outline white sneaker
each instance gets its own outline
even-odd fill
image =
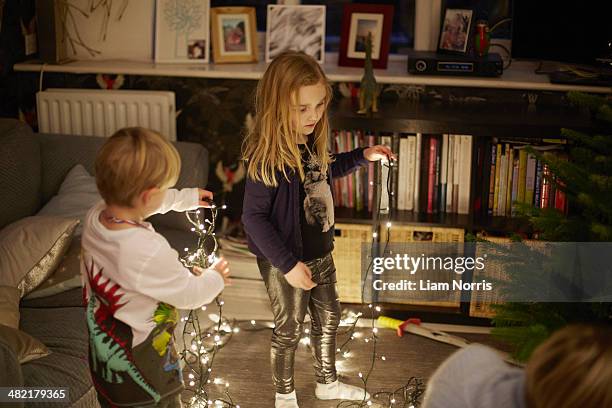
[[[275,408],[299,408],[297,403],[297,399],[295,390],[288,394],[284,394],[276,393],[275,400]]]
[[[315,394],[318,399],[325,400],[330,400],[334,399],[343,400],[363,400],[365,395],[365,400],[369,400],[371,395],[362,388],[342,383],[337,380],[335,382],[328,384],[324,384],[316,383]]]

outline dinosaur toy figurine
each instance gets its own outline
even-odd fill
[[[379,89],[373,72],[372,59],[372,35],[370,31],[368,35],[365,46],[365,53],[366,55],[364,69],[364,74],[361,80],[359,92],[359,107],[358,114],[374,113],[378,112],[378,98],[380,90]]]

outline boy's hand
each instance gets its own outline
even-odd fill
[[[220,274],[224,281],[225,286],[226,285],[231,285],[230,272],[229,265],[226,259],[220,256],[210,268]]]
[[[199,201],[198,206],[203,207],[209,208],[211,207],[211,203],[213,199],[213,193],[209,191],[202,189],[198,188],[198,197]]]
[[[289,284],[293,287],[308,290],[313,288],[318,285],[312,281],[312,274],[309,268],[303,262],[298,262],[289,272],[284,275]]]
[[[363,151],[364,157],[369,161],[378,161],[383,159],[390,160],[390,159],[397,160],[397,157],[391,150],[388,146],[380,145],[376,145],[367,148]]]

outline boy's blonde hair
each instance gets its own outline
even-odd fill
[[[136,198],[145,190],[153,188],[166,189],[176,184],[180,173],[180,157],[175,147],[161,135],[154,131],[138,127],[120,129],[107,140],[98,153],[95,163],[96,183],[99,191],[106,204],[132,207]]]
[[[302,52],[289,51],[281,54],[272,61],[259,82],[256,89],[254,126],[248,131],[242,146],[243,159],[247,161],[247,172],[248,176],[269,186],[277,186],[276,171],[280,170],[288,181],[287,169],[296,169],[302,181],[305,177],[301,162],[301,155],[297,146],[298,132],[291,124],[295,114],[292,109],[297,102],[300,87],[321,84],[325,87],[326,93],[324,104],[324,111],[314,130],[314,152],[322,163],[321,171],[326,173],[330,158],[328,151],[329,124],[327,113],[327,107],[332,97],[332,90],[321,67],[313,58]]]
[[[558,331],[536,349],[526,367],[526,397],[529,408],[608,407],[612,407],[612,328],[582,325],[572,325]]]

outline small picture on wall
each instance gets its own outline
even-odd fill
[[[216,7],[211,9],[212,35],[213,54],[215,62],[221,63],[232,62],[253,62],[257,61],[257,51],[256,28],[255,8],[251,7]]]
[[[468,45],[472,20],[473,11],[466,9],[446,9],[443,22],[442,23],[438,51],[445,51],[455,53],[466,53],[468,49]]]
[[[302,51],[311,56],[320,63],[324,63],[325,47],[325,6],[307,5],[290,6],[286,5],[268,5],[267,16],[266,49],[265,47],[266,62],[270,62],[278,55],[287,50]]]
[[[187,63],[206,63],[209,59],[208,51],[209,47],[209,0],[156,0],[155,5],[155,62]]]

